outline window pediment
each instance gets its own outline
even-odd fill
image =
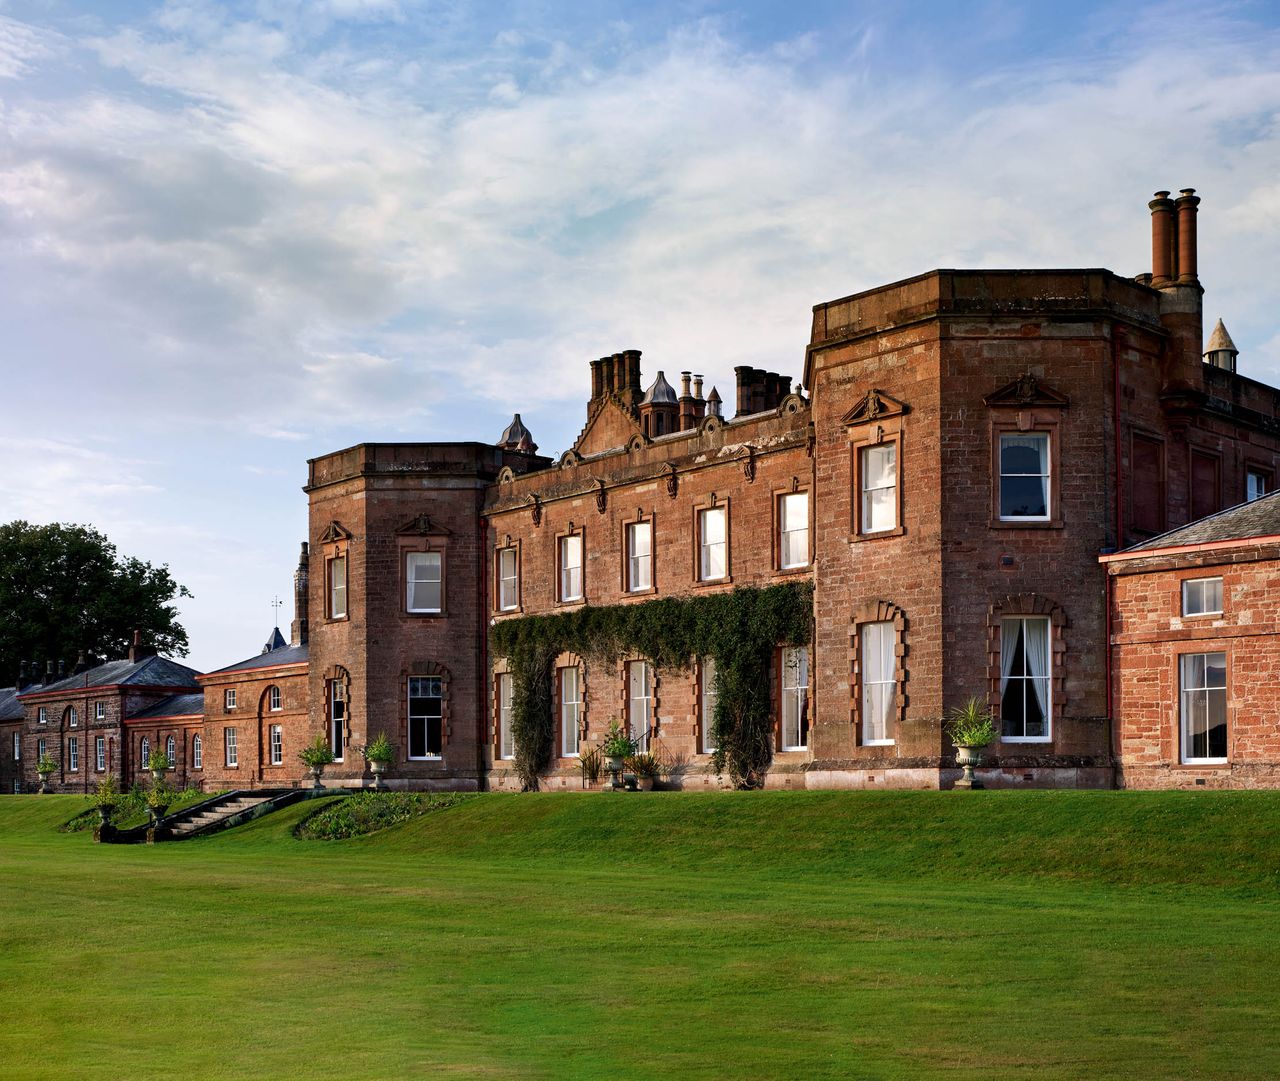
[[[902,416],[909,412],[909,406],[897,399],[877,389],[873,388],[864,395],[853,408],[844,415],[842,421],[847,427],[880,422],[891,417]]]
[[[433,536],[447,536],[452,533],[449,529],[436,523],[424,512],[402,525],[395,531],[397,535]]]
[[[1053,408],[1066,408],[1069,404],[1069,398],[1039,380],[1034,374],[1027,372],[1017,379],[984,397],[984,403],[990,407],[1009,407],[1022,409],[1048,407]]]
[[[319,538],[320,543],[328,543],[349,540],[352,534],[341,525],[337,520],[333,520],[329,524]]]

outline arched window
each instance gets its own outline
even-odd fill
[[[271,712],[282,711],[282,696],[279,686],[271,686],[268,691],[268,707]]]
[[[194,769],[202,769],[202,738],[199,734],[193,736],[192,743],[192,765]]]
[[[147,769],[150,752],[150,742],[149,738],[144,736],[141,740],[140,745],[140,764],[139,768],[144,770]]]
[[[168,762],[170,768],[176,768],[176,739],[171,734],[166,741],[166,754]]]

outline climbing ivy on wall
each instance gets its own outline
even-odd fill
[[[760,787],[772,756],[773,734],[770,683],[775,648],[779,645],[808,646],[812,632],[812,583],[799,581],[763,588],[744,587],[717,594],[667,598],[617,606],[588,606],[568,612],[506,619],[494,628],[492,646],[495,655],[506,658],[512,675],[511,727],[515,748],[515,766],[526,790],[534,790],[553,760],[555,724],[552,709],[553,662],[558,653],[571,652],[590,660],[612,664],[631,654],[646,657],[659,669],[688,670],[696,657],[709,655],[715,659],[717,703],[711,729],[717,747],[712,764],[739,788]]]

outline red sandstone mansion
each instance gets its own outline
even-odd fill
[[[216,789],[303,784],[298,750],[322,732],[336,755],[327,782],[359,786],[370,779],[360,748],[384,731],[398,748],[393,788],[518,787],[511,724],[514,675],[492,644],[502,621],[793,582],[813,584],[813,632],[807,645],[778,642],[767,694],[775,717],[770,787],[948,787],[959,774],[941,721],[947,709],[975,694],[991,705],[1002,732],[979,773],[989,785],[1078,787],[1278,784],[1280,748],[1272,675],[1280,658],[1280,504],[1272,497],[1280,440],[1280,391],[1243,376],[1221,322],[1204,348],[1194,192],[1152,200],[1153,271],[1130,280],[1104,270],[940,270],[816,306],[799,381],[739,366],[733,415],[689,372],[673,388],[661,371],[645,390],[639,350],[593,360],[585,426],[570,450],[543,458],[518,415],[497,443],[361,444],[309,462],[310,531],[297,572],[293,636],[222,670],[202,675],[137,646],[129,658],[0,692],[0,786],[30,789],[41,752],[58,759],[57,789],[86,792],[107,773],[132,782],[152,748],[165,748],[181,782]],[[683,787],[723,784],[710,766],[717,681],[711,655],[666,670],[640,654],[605,663],[567,652],[550,662],[553,750],[541,787],[579,787],[581,757],[615,722],[680,766]],[[1204,520],[1215,524],[1188,550],[1177,531]]]

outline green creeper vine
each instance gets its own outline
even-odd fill
[[[717,703],[712,728],[715,743],[714,768],[742,789],[761,786],[772,755],[771,667],[777,645],[807,646],[812,634],[812,583],[799,581],[765,588],[741,587],[725,593],[667,598],[627,605],[583,607],[574,611],[504,620],[493,629],[493,653],[507,659],[512,676],[511,721],[517,771],[526,790],[534,790],[553,760],[552,664],[559,653],[572,652],[591,660],[614,663],[627,654],[647,657],[657,668],[687,670],[698,655],[715,659]]]

